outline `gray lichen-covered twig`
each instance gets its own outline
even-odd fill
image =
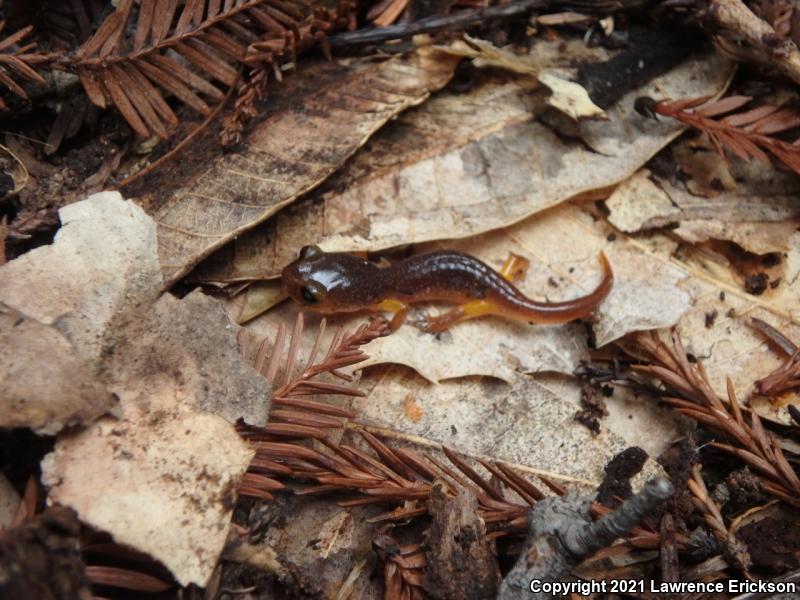
[[[528,536],[525,549],[511,571],[501,584],[498,600],[549,598],[551,594],[531,592],[530,584],[531,580],[556,581],[572,579],[571,570],[584,557],[599,549],[607,546],[630,530],[659,504],[673,493],[673,486],[666,479],[656,479],[647,483],[641,491],[627,500],[616,510],[595,521],[589,515],[589,501],[584,497],[574,494],[541,500],[530,512]]]

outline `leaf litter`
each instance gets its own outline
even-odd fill
[[[440,576],[470,552],[495,555],[483,541],[524,526],[528,505],[503,500],[503,485],[523,495],[496,460],[538,477],[560,498],[564,483],[591,491],[602,481],[630,495],[629,475],[613,481],[612,464],[636,452],[640,479],[661,473],[640,448],[653,457],[686,433],[685,424],[648,396],[655,395],[724,440],[710,444],[756,468],[763,490],[791,504],[798,480],[782,452],[791,441],[764,430],[756,413],[789,424],[785,405],[795,397],[791,384],[771,401],[750,394],[754,379],[796,359],[798,243],[793,184],[708,151],[724,142],[719,128],[763,118],[762,108],[744,117],[726,115],[717,123],[692,121],[697,100],[655,105],[712,135],[675,144],[651,162],[647,160],[681,131],[678,123],[640,121],[632,112],[632,94],[608,109],[609,122],[588,122],[585,117],[601,117],[570,69],[545,70],[486,42],[468,39],[475,62],[538,75],[551,91],[533,90],[532,81],[495,74],[479,76],[461,99],[481,103],[511,96],[496,120],[471,121],[449,90],[384,128],[337,174],[327,178],[385,122],[447,83],[456,62],[418,69],[423,52],[378,62],[347,59],[305,70],[274,100],[274,112],[231,154],[211,156],[212,175],[245,167],[232,178],[237,210],[227,213],[196,166],[184,165],[141,201],[159,220],[159,250],[170,286],[213,250],[279,211],[252,239],[228,245],[235,258],[205,264],[194,279],[223,286],[229,298],[293,257],[292,247],[322,240],[326,249],[383,250],[410,240],[424,249],[461,248],[498,267],[510,250],[534,260],[520,287],[536,299],[555,300],[584,293],[597,282],[596,254],[608,254],[617,275],[613,292],[590,320],[561,327],[528,327],[485,318],[433,337],[414,325],[428,306],[419,308],[399,332],[370,344],[358,392],[298,375],[299,390],[339,390],[356,417],[316,445],[292,440],[285,447],[335,453],[318,463],[264,461],[272,438],[309,430],[291,421],[311,414],[279,409],[263,429],[234,419],[263,424],[269,405],[268,385],[239,357],[233,328],[218,303],[195,290],[180,299],[164,294],[154,227],[141,210],[113,195],[91,198],[62,211],[63,228],[54,246],[0,268],[0,336],[22,350],[23,362],[3,358],[4,399],[15,412],[5,424],[58,434],[54,451],[41,463],[50,501],[74,506],[83,520],[162,561],[182,584],[205,584],[213,597],[226,576],[247,565],[269,573],[273,593],[377,596],[374,557],[383,562],[386,592],[415,597]],[[348,89],[351,112],[369,113],[369,125],[329,152],[332,158],[287,174],[281,169],[299,157],[273,156],[264,167],[252,143],[315,129],[346,119],[333,98]],[[698,464],[685,494],[725,552],[706,561],[705,577],[725,577],[724,569],[749,569],[753,541],[721,515],[726,501],[708,491]],[[594,426],[579,416],[599,390],[586,382],[600,360],[613,364],[612,377],[624,377],[626,342],[647,341],[665,367],[633,365],[665,387],[604,388]],[[266,468],[320,482],[300,494],[345,488],[362,495],[350,505],[374,503],[383,492],[399,504],[389,513],[337,509],[328,498],[314,504],[260,493],[258,484],[283,486],[257,472]],[[687,537],[674,526],[678,496],[658,524],[648,523],[633,535],[648,548],[660,547],[662,579],[675,580]],[[541,148],[517,140],[523,134],[546,140],[558,160],[585,152],[569,166],[596,178],[584,189],[546,187],[565,172],[542,160]],[[282,298],[274,283],[261,280],[227,304],[240,322]],[[370,519],[395,527],[423,513],[433,518],[427,546],[396,541],[392,535],[371,536]],[[464,487],[456,501],[419,456],[444,454],[477,488]],[[213,573],[226,540],[237,493],[273,501],[244,506],[248,529],[230,538],[223,558],[235,563]],[[411,93],[357,98],[360,83],[378,81],[386,73],[410,83]],[[696,76],[716,95],[728,82],[727,61],[704,57]],[[249,323],[248,330],[271,338],[298,309],[287,304]],[[655,553],[633,555],[624,542],[606,550],[632,573],[644,573]],[[647,89],[660,97],[700,98],[694,85],[669,91],[678,68]],[[13,489],[4,510],[16,520],[34,515],[35,484],[15,512]],[[795,166],[796,152],[780,137],[760,141],[789,166]],[[545,191],[525,213],[510,200],[528,186]],[[765,324],[753,329],[752,315],[775,324],[783,355],[764,341]],[[744,143],[753,132],[742,128],[731,150],[743,157],[768,158]],[[465,176],[465,147],[484,176],[483,189]],[[673,327],[674,354],[646,333]],[[348,443],[360,435],[380,458],[373,463]],[[411,478],[375,478],[381,459]],[[477,543],[452,548],[447,539],[479,530]],[[779,135],[792,129],[791,111],[768,105],[780,118]],[[35,395],[18,381],[48,373]],[[286,386],[297,358],[298,340],[292,338]],[[474,458],[492,474],[491,481],[469,469]],[[58,269],[61,250],[79,269]],[[734,398],[747,399],[755,412],[743,415]],[[503,170],[491,160],[497,156],[524,175]],[[608,133],[616,121],[637,131]],[[497,573],[487,569],[487,590],[497,585]],[[586,201],[605,197],[615,185],[618,190],[606,204]],[[185,8],[181,23],[203,18]],[[609,38],[615,21],[608,17],[601,26]],[[261,373],[268,342],[257,350]],[[99,578],[103,567],[88,567],[86,575]],[[741,95],[720,102],[741,108]],[[699,452],[692,435],[681,447]],[[542,172],[530,179],[531,156]],[[92,269],[108,255],[111,269]],[[408,210],[415,195],[423,210]],[[466,461],[440,444],[456,446]],[[304,350],[321,343],[302,338]],[[285,519],[302,508],[302,519]],[[349,327],[357,319],[335,318]]]

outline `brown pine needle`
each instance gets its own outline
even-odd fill
[[[351,7],[346,2],[333,9],[297,5],[285,0],[247,0],[238,2],[196,1],[186,3],[121,0],[98,28],[63,65],[75,70],[90,100],[102,108],[114,106],[138,135],[168,137],[180,121],[166,100],[169,95],[206,117],[213,113],[208,102],[220,103],[228,92],[238,88],[237,101],[225,137],[236,138],[247,118],[254,114],[256,101],[263,96],[269,73],[280,73],[279,65],[294,58],[298,52],[318,44],[330,29],[344,24]],[[239,88],[237,74],[246,69],[246,82]]]

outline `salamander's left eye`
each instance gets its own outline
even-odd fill
[[[300,288],[300,292],[303,299],[307,304],[314,305],[320,303],[324,298],[327,290],[321,285],[315,282],[310,282]]]
[[[301,249],[299,254],[299,258],[303,260],[309,260],[314,259],[322,255],[322,251],[319,246],[313,245],[307,245]]]

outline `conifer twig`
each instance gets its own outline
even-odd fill
[[[24,41],[33,32],[33,26],[27,26],[0,41],[0,84],[22,99],[29,100],[27,92],[17,80],[26,81],[41,84],[46,82],[34,67],[51,61],[55,58],[55,54],[48,54],[32,52],[38,44]],[[0,97],[0,112],[8,109],[6,102]],[[5,20],[0,20],[0,33],[4,29],[6,24]]]
[[[185,105],[207,117],[212,111],[206,100],[219,104],[225,96],[225,91],[236,85],[238,69],[244,65],[257,70],[262,64],[273,70],[274,65],[320,39],[339,17],[337,11],[310,6],[294,0],[235,0],[223,3],[210,0],[187,0],[180,4],[173,0],[121,0],[89,39],[78,48],[74,55],[63,61],[62,67],[76,71],[86,93],[92,102],[102,108],[114,106],[138,135],[166,138],[179,121],[165,97],[173,96]]]
[[[757,318],[751,318],[749,324],[767,338],[774,346],[782,351],[786,356],[783,364],[768,375],[756,381],[756,388],[758,392],[766,396],[774,396],[800,386],[800,348],[779,331],[767,323]]]
[[[635,102],[638,112],[649,116],[660,115],[670,117],[707,134],[719,153],[724,156],[723,147],[743,160],[755,159],[770,164],[770,155],[793,171],[800,174],[800,137],[790,142],[776,136],[800,127],[800,111],[773,105],[763,105],[750,109],[742,110],[753,99],[748,96],[731,96],[710,103],[708,97],[689,99],[655,101],[649,98],[640,98]]]
[[[399,545],[393,537],[387,534],[379,534],[373,541],[373,546],[378,556],[384,564],[384,600],[422,600],[427,597],[424,588],[425,584],[424,569],[427,564],[427,560],[420,544]]]
[[[725,555],[730,563],[746,574],[751,565],[751,560],[746,547],[727,527],[719,507],[709,493],[702,476],[702,468],[700,464],[695,464],[692,470],[692,475],[687,484],[691,493],[691,499],[694,506],[703,517],[714,537],[725,550]]]
[[[634,347],[649,359],[649,364],[632,366],[634,372],[652,377],[661,382],[664,387],[661,393],[662,399],[681,413],[724,437],[726,441],[714,441],[711,445],[740,458],[759,473],[759,481],[764,491],[790,504],[800,505],[800,479],[784,455],[783,451],[771,433],[766,431],[754,410],[749,412],[749,422],[745,418],[738,402],[730,378],[727,383],[727,402],[723,402],[712,389],[701,361],[690,362],[679,336],[673,330],[671,348],[662,342],[655,332],[640,332],[630,337]]]

